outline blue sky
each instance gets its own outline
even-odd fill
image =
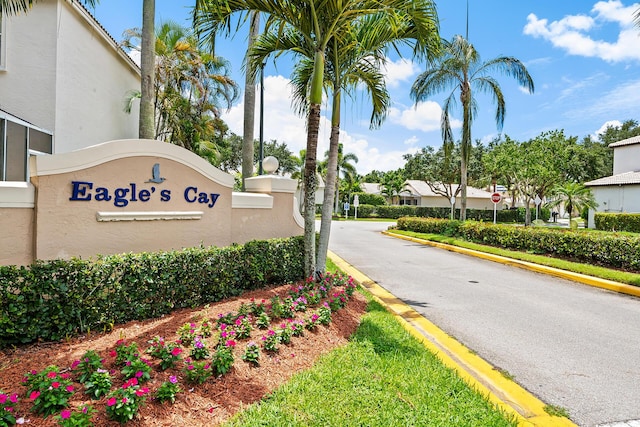
[[[632,26],[632,14],[640,5],[628,0],[591,0],[569,1],[547,0],[470,0],[469,37],[484,61],[500,56],[514,56],[526,65],[535,83],[535,94],[526,94],[510,77],[498,76],[506,101],[506,115],[503,133],[517,140],[527,140],[545,131],[563,129],[567,135],[582,137],[596,134],[610,123],[615,124],[629,119],[640,120],[640,30]],[[402,154],[413,153],[426,145],[441,146],[439,124],[442,96],[415,106],[409,96],[410,86],[425,65],[391,56],[386,71],[388,88],[392,97],[392,106],[386,121],[379,130],[368,130],[369,110],[366,97],[348,100],[343,109],[341,140],[346,150],[359,156],[358,172],[364,174],[374,169],[386,171],[402,167]],[[291,59],[286,57],[265,68],[265,140],[276,139],[287,144],[294,154],[306,146],[305,121],[291,112],[288,84]],[[95,10],[96,17],[118,42],[124,29],[141,26],[142,0],[102,0]],[[442,0],[437,3],[441,36],[447,39],[465,32],[466,0]],[[242,59],[246,46],[246,28],[233,39],[219,39],[216,53],[231,62],[233,79],[243,86]],[[472,130],[473,139],[490,140],[498,134],[494,119],[495,108],[490,99],[478,95],[479,112]],[[171,20],[189,26],[192,0],[156,0],[156,22]],[[233,132],[242,134],[242,97],[223,117]],[[318,153],[321,158],[328,146],[329,132],[328,121],[324,120]],[[328,117],[328,108],[323,108],[323,116]],[[453,130],[457,138],[460,134],[460,128]]]

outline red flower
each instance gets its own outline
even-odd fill
[[[60,384],[59,382],[55,381],[56,382],[52,382],[51,386],[55,389],[59,388]]]
[[[117,400],[115,397],[110,397],[112,398],[109,398],[107,402],[107,406],[112,406],[116,404]]]
[[[51,378],[56,378],[57,374],[57,373],[52,371],[47,374],[47,377],[53,379]]]
[[[114,350],[113,350],[109,352],[110,357],[115,357],[117,356],[117,352]]]
[[[29,397],[31,400],[35,400],[40,396],[40,392],[38,391],[32,391]]]

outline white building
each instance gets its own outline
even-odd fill
[[[640,212],[640,135],[608,145],[614,150],[613,167],[613,175],[588,182],[584,184],[591,189],[598,207],[589,211],[588,228],[595,228],[594,212],[619,212],[636,213]]]
[[[126,114],[123,109],[127,92],[140,86],[140,69],[106,31],[78,1],[41,0],[28,13],[14,16],[3,16],[0,22],[0,181],[6,181],[0,189],[0,203],[4,202],[1,191],[8,186],[7,182],[28,182],[28,160],[29,154],[67,152],[111,140],[137,138],[138,113]]]
[[[430,207],[440,207],[451,208],[451,203],[448,197],[435,193],[425,181],[417,180],[405,180],[404,190],[394,198],[402,205],[410,205]],[[471,186],[467,186],[467,209],[493,210],[494,206],[491,200],[491,193]],[[382,185],[377,183],[364,183],[360,186],[365,193],[374,194],[382,194]],[[455,194],[459,184],[451,184],[451,192]],[[456,206],[460,207],[461,197],[459,194],[456,198]],[[502,209],[501,205],[498,209]]]

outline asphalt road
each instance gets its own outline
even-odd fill
[[[640,419],[640,299],[472,257],[385,236],[381,234],[391,223],[333,221],[331,233],[330,249],[493,365],[513,376],[514,380],[547,403],[567,409],[573,421],[582,426],[595,426],[614,422]]]

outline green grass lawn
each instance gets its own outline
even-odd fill
[[[369,301],[366,314],[349,344],[322,357],[310,370],[300,373],[259,403],[250,406],[230,420],[225,426],[470,426],[516,426],[517,422],[495,408],[490,402],[473,390],[450,369],[443,366],[439,360],[403,328],[393,316],[367,295]]]
[[[600,278],[637,286],[640,286],[640,274],[620,271],[592,265],[573,262],[546,256],[504,249],[475,243],[452,237],[437,234],[419,233],[408,231],[392,229],[394,230],[388,230],[392,233],[448,244],[465,248],[525,261]]]

